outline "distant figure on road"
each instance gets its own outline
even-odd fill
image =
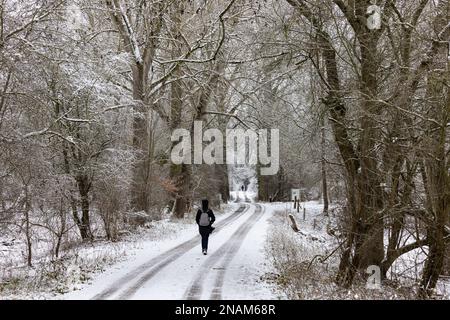
[[[215,217],[212,210],[209,208],[209,204],[208,200],[202,200],[202,208],[198,210],[196,217],[196,221],[199,226],[199,232],[202,238],[201,242],[203,255],[207,255],[208,243],[209,236],[215,228],[212,227],[212,225],[215,221]]]
[[[247,177],[244,181],[244,185],[242,187],[242,191],[248,192],[246,191],[248,191],[248,187],[250,183],[249,179]]]
[[[241,191],[244,191],[245,187],[244,189],[244,185],[241,186]]]

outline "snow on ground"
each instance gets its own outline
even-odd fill
[[[107,288],[110,284],[124,276],[131,270],[143,264],[149,260],[157,256],[198,235],[198,228],[194,221],[193,221],[179,230],[173,230],[173,236],[167,238],[161,239],[141,240],[139,244],[136,248],[131,248],[126,254],[126,260],[116,264],[111,268],[95,277],[95,279],[86,284],[77,286],[74,291],[57,298],[72,300],[77,300],[90,299],[103,290]],[[226,218],[238,208],[238,204],[233,203],[226,206],[224,214],[216,214],[216,223]],[[170,276],[176,276],[180,272],[176,272]],[[167,221],[162,223],[168,223],[168,219]],[[160,291],[163,292],[164,288]]]
[[[220,226],[211,234],[208,256],[202,256],[197,228],[192,216],[180,221],[174,221],[167,219],[153,222],[150,226],[118,243],[98,242],[77,249],[76,259],[66,266],[65,274],[69,276],[55,288],[45,291],[31,291],[7,295],[0,292],[0,299],[66,299],[71,300],[100,298],[107,299],[248,299],[256,300],[265,299],[287,299],[288,295],[267,276],[277,274],[269,256],[268,246],[277,234],[286,235],[295,242],[294,250],[300,250],[300,260],[309,261],[318,254],[327,254],[336,248],[336,240],[325,231],[329,220],[322,215],[323,206],[319,202],[313,201],[302,203],[300,213],[293,209],[292,203],[254,203],[254,193],[238,191],[231,195],[236,202],[224,206],[222,212],[218,212],[216,225]],[[354,293],[341,292],[329,281],[321,283],[304,279],[306,286],[304,295],[319,298],[326,298],[328,293],[333,297],[345,299],[355,297]],[[394,266],[395,272],[410,276],[420,274],[420,270],[407,269],[425,256],[423,252],[411,252],[400,259]],[[449,299],[450,281],[440,281],[438,291]],[[288,217],[289,212],[293,214],[301,231],[295,234],[290,227]],[[324,274],[314,275],[320,278],[327,277],[328,266]],[[234,213],[238,208],[242,208],[242,213]],[[281,248],[281,258],[286,249]],[[322,289],[317,287],[324,285]]]
[[[270,208],[265,210],[258,220],[252,221],[257,206],[248,204],[249,209],[238,218],[222,228],[215,230],[210,239],[208,256],[202,256],[199,237],[197,245],[188,251],[182,252],[169,263],[161,262],[164,266],[153,274],[151,266],[137,275],[108,298],[118,299],[185,299],[190,288],[197,285],[196,278],[200,278],[202,290],[197,298],[204,299],[211,299],[218,275],[222,273],[224,277],[221,290],[222,298],[229,299],[276,299],[275,289],[261,279],[266,271],[264,247],[268,220],[274,211]],[[183,234],[172,240],[161,242],[157,246],[153,243],[143,243],[143,248],[132,254],[132,258],[117,265],[113,268],[102,274],[89,284],[83,286],[77,291],[64,295],[62,299],[91,299],[125,276],[131,270],[135,270],[154,257],[188,240],[198,233],[196,226],[185,230]],[[238,233],[245,236],[236,251],[232,252],[236,248],[231,246],[234,237],[238,237]],[[234,256],[225,268],[221,268],[225,256],[231,252]],[[253,222],[252,228],[246,225]],[[222,219],[227,217],[229,213],[224,215]],[[248,229],[248,233],[243,232]]]
[[[327,234],[326,225],[331,222],[331,225],[335,224],[333,213],[330,211],[330,220],[322,215],[323,205],[316,201],[301,203],[301,209],[299,213],[293,209],[292,203],[276,203],[272,204],[272,208],[280,213],[284,217],[273,222],[271,232],[278,231],[285,232],[288,238],[294,241],[299,256],[297,258],[309,262],[316,254],[326,255],[334,250],[338,245],[334,237]],[[313,298],[318,299],[322,298],[343,299],[358,299],[363,297],[377,299],[393,299],[416,298],[411,288],[415,288],[420,281],[423,265],[426,258],[427,247],[414,250],[407,253],[398,258],[389,271],[387,276],[388,280],[394,280],[398,285],[398,289],[388,287],[383,285],[381,291],[368,294],[364,288],[364,283],[360,286],[356,286],[354,291],[344,292],[331,283],[329,285],[325,283],[320,284],[316,282],[315,285],[323,286],[323,292],[328,291],[328,295],[321,296],[315,289],[306,293],[306,298]],[[437,287],[437,298],[450,299],[450,279],[447,277],[442,277],[439,281]],[[297,235],[291,230],[288,218],[289,213],[293,214],[297,222],[300,231]],[[331,262],[330,267],[336,268],[336,262],[338,262],[339,252],[334,254],[334,262]],[[329,276],[332,278],[338,270],[332,270]],[[306,208],[305,220],[303,220],[303,208]],[[386,234],[385,246],[387,246],[388,235]],[[415,239],[409,239],[406,243],[413,241]]]
[[[100,277],[112,273],[126,265],[131,261],[140,261],[146,258],[164,251],[168,248],[197,234],[197,228],[193,216],[189,216],[182,220],[172,220],[168,218],[148,224],[146,228],[140,228],[117,242],[97,240],[92,243],[78,244],[61,252],[61,260],[54,263],[48,252],[48,242],[37,241],[33,248],[35,252],[33,263],[35,267],[29,268],[25,265],[24,244],[20,239],[15,241],[3,237],[0,242],[0,299],[60,299],[62,293],[71,292],[75,297],[77,292],[88,287]],[[223,206],[216,213],[217,221],[224,219],[240,205],[231,203]]]
[[[223,291],[223,298],[232,300],[245,299],[277,299],[284,298],[283,294],[263,280],[266,273],[271,272],[272,268],[267,261],[265,248],[270,220],[274,213],[274,207],[267,204],[265,206],[265,214],[259,223],[250,231],[244,244],[229,267],[225,277]]]
[[[257,197],[257,193],[253,191],[245,191],[247,192],[241,191],[231,191],[230,194],[232,200],[238,202],[255,202]]]
[[[331,238],[326,234],[323,224],[323,204],[317,201],[310,201],[306,202],[302,202],[299,212],[293,208],[293,203],[283,203],[279,202],[270,204],[273,211],[277,211],[284,215],[284,224],[289,226],[288,214],[292,213],[297,223],[300,230],[300,235],[309,239],[317,239],[321,242],[325,242],[330,241]]]
[[[424,265],[427,257],[428,249],[427,247],[423,247],[408,252],[399,257],[393,264],[387,275],[387,279],[398,281],[411,286],[416,286],[420,282]],[[436,295],[446,299],[450,299],[450,277],[441,277],[436,287]],[[410,239],[406,244],[415,241],[414,239]]]
[[[142,248],[127,255],[132,256],[99,276],[92,282],[83,286],[77,291],[64,295],[62,299],[91,299],[108,290],[133,270],[137,270],[148,261],[162,253],[168,252],[160,261],[139,272],[127,281],[114,288],[106,298],[111,299],[224,299],[282,299],[287,298],[274,285],[265,280],[265,275],[273,270],[268,261],[265,248],[267,241],[268,229],[274,213],[278,214],[293,205],[288,203],[258,204],[245,203],[249,207],[246,212],[227,225],[214,231],[210,239],[208,256],[202,256],[200,248],[200,239],[197,237],[198,245],[178,253],[176,257],[171,257],[170,249],[183,244],[198,234],[195,226],[186,229],[175,239],[163,241],[156,246],[152,243],[142,243]],[[323,236],[313,228],[315,217],[321,213],[321,206],[315,202],[308,202],[303,204],[306,209],[306,221],[302,222],[302,230],[315,240]],[[253,197],[243,192],[236,192],[235,199],[243,201]],[[258,206],[262,212],[258,216]],[[229,213],[221,218],[226,219]]]

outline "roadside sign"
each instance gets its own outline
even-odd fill
[[[291,200],[294,201],[295,199],[300,200],[300,189],[291,189]]]

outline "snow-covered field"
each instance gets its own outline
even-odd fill
[[[66,248],[62,250],[60,260],[55,262],[49,253],[49,244],[43,233],[38,235],[41,239],[33,248],[34,252],[33,267],[28,269],[25,262],[25,245],[22,239],[13,240],[4,236],[0,240],[0,299],[60,299],[62,294],[87,287],[100,276],[114,273],[131,262],[137,263],[162,252],[192,237],[198,233],[193,217],[186,217],[185,219],[175,221],[168,218],[150,223],[146,228],[142,228],[126,236],[120,242],[96,241],[92,243],[81,244],[77,243],[73,248]],[[218,223],[237,208],[238,204],[231,203],[223,206],[216,214]]]
[[[111,269],[98,276],[95,280],[78,288],[79,290],[58,297],[64,299],[212,299],[216,298],[233,299],[271,299],[276,298],[275,289],[261,279],[267,270],[264,249],[268,220],[273,212],[272,208],[267,208],[263,205],[248,204],[241,204],[246,207],[242,214],[229,212],[220,217],[216,223],[217,227],[210,239],[208,256],[203,256],[200,247],[200,241],[196,226],[187,229],[175,239],[158,243],[150,242],[143,242],[141,248],[135,250],[129,259],[116,265]],[[222,228],[220,223],[231,218]],[[232,211],[236,210],[237,203]]]
[[[279,203],[271,204],[272,210],[276,213],[269,229],[268,254],[274,265],[275,273],[270,280],[281,286],[290,299],[416,299],[415,291],[422,273],[423,262],[426,257],[426,248],[417,249],[401,256],[393,265],[387,275],[390,285],[383,283],[380,290],[367,289],[365,283],[357,283],[349,290],[344,290],[336,286],[333,280],[336,274],[339,260],[339,251],[335,251],[339,244],[327,231],[328,223],[332,228],[336,223],[333,212],[328,218],[323,215],[323,205],[315,201],[303,203],[301,209],[298,214],[289,203]],[[450,299],[450,281],[442,277],[437,286],[436,298]],[[300,230],[297,234],[293,231],[288,218],[289,213],[294,216]],[[326,263],[320,263],[318,256],[327,257]],[[305,215],[302,213],[305,208]]]
[[[337,246],[336,238],[327,233],[328,222],[334,223],[332,213],[330,218],[323,217],[321,204],[314,201],[303,203],[299,214],[292,207],[292,203],[255,203],[253,194],[235,192],[232,196],[237,201],[224,206],[217,212],[216,229],[210,237],[208,256],[202,255],[197,227],[192,217],[178,221],[167,219],[153,222],[149,227],[127,237],[118,243],[100,242],[82,246],[61,271],[65,276],[45,290],[37,286],[31,286],[25,290],[23,286],[17,285],[20,290],[0,291],[2,299],[111,299],[253,299],[339,299],[380,298],[397,299],[397,292],[388,288],[369,294],[363,285],[347,292],[335,286],[332,279],[336,271],[338,252],[330,256],[324,264],[318,262],[317,255],[328,256]],[[403,282],[416,275],[421,270],[409,270],[410,266],[423,257],[424,252],[413,252],[400,259],[394,266],[396,275],[405,275]],[[23,267],[13,268],[10,260],[10,268],[19,275],[18,269],[23,270],[25,279],[40,276]],[[449,282],[440,281],[439,293],[449,298]],[[288,216],[291,212],[295,218],[300,231],[296,233],[291,228]],[[24,258],[17,251],[15,259]],[[15,245],[6,247],[13,251]],[[8,270],[2,271],[5,278]]]

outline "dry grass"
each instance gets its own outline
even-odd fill
[[[334,282],[339,260],[336,254],[332,256],[323,263],[318,262],[317,255],[326,256],[336,247],[331,238],[325,243],[321,241],[313,241],[314,237],[309,237],[301,233],[296,233],[291,229],[283,212],[278,212],[271,221],[270,231],[266,245],[266,252],[268,259],[272,265],[274,272],[266,275],[266,280],[275,283],[286,295],[288,299],[297,299],[314,300],[319,299],[330,300],[354,300],[415,299],[414,291],[409,288],[400,286],[399,283],[384,283],[381,290],[370,290],[365,288],[365,282],[357,280],[351,289],[344,289],[338,286]]]

